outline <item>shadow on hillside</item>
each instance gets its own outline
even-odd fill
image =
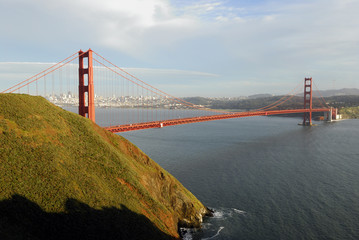
[[[49,213],[45,212],[35,203],[19,195],[13,195],[11,199],[4,200],[0,202],[0,239],[71,239],[104,239],[108,240],[115,239],[171,239],[171,237],[163,233],[150,222],[145,216],[132,212],[123,205],[120,209],[112,207],[99,210],[94,209],[85,204],[73,199],[68,199],[66,203],[66,213]]]

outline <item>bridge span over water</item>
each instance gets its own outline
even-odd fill
[[[240,112],[228,112],[206,108],[189,102],[171,95],[145,82],[119,67],[90,49],[84,52],[80,50],[56,64],[33,76],[1,92],[4,93],[23,93],[43,96],[55,104],[62,106],[77,106],[80,115],[96,122],[96,108],[102,108],[133,109],[132,114],[125,122],[119,122],[119,117],[114,114],[106,122],[104,128],[112,132],[120,132],[162,127],[208,121],[245,117],[303,113],[303,126],[312,126],[312,112],[326,112],[327,120],[335,119],[337,111],[329,107],[323,98],[317,98],[322,107],[313,108],[313,83],[312,78],[304,78],[303,107],[298,109],[279,109],[277,108],[297,95],[294,90],[277,101],[268,105],[252,111]],[[178,117],[173,109],[186,111],[183,117]],[[167,111],[157,111],[163,108]],[[191,113],[186,117],[187,112]]]

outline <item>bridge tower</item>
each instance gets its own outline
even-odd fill
[[[86,117],[95,122],[95,116],[94,95],[93,72],[92,50],[90,48],[87,52],[79,51],[79,115]],[[83,64],[86,57],[87,59],[87,64]]]
[[[312,78],[305,78],[304,83],[304,109],[310,109],[309,112],[305,112],[304,115],[303,122],[303,126],[311,126],[312,124]]]

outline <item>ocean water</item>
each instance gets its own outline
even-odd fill
[[[251,239],[256,240],[277,239],[336,239],[340,240],[359,239],[359,120],[346,120],[330,123],[316,122],[316,126],[309,127],[297,126],[302,120],[298,118],[272,117],[252,117],[248,118],[231,119],[128,132],[119,134],[131,141],[174,176],[202,202],[214,211],[214,217],[205,219],[200,230],[183,230],[185,240],[224,240]],[[104,125],[111,119],[106,109],[96,109],[96,117],[98,125]],[[112,115],[122,115],[123,123],[139,117],[130,110],[118,109],[118,113],[111,110]],[[157,114],[166,117],[166,110]],[[76,112],[76,108],[67,109]],[[149,115],[144,111],[143,116]],[[184,115],[183,111],[178,115]]]
[[[331,123],[317,122],[317,126],[309,127],[297,126],[301,119],[277,117],[252,117],[250,118],[232,119],[129,132],[120,134],[135,144],[164,168],[172,174],[202,202],[215,211],[214,217],[205,219],[201,230],[193,231],[187,229],[184,233],[184,239],[216,239],[220,240],[253,239],[359,239],[359,120],[347,120]]]

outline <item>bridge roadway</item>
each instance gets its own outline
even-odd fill
[[[104,129],[114,133],[130,131],[146,129],[153,128],[160,128],[168,126],[201,122],[219,120],[232,118],[236,118],[258,116],[262,116],[275,115],[286,114],[301,113],[310,112],[310,109],[295,109],[291,110],[275,110],[271,111],[241,112],[214,115],[185,118],[165,120],[148,122],[131,124],[104,127]],[[317,109],[312,109],[311,112],[328,112],[331,110],[328,108],[321,108]]]

